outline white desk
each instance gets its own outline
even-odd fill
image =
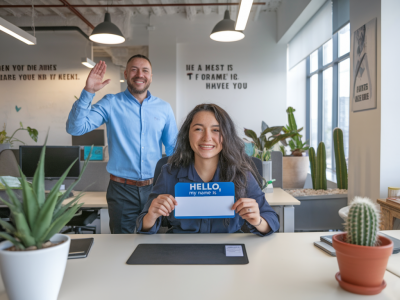
[[[332,257],[313,245],[323,233],[277,233],[264,238],[249,234],[158,234],[150,236],[142,235],[71,235],[72,238],[95,237],[94,244],[88,258],[69,260],[58,300],[83,299],[109,300],[114,299],[124,300],[129,299],[164,300],[244,299],[255,300],[259,299],[340,300],[354,299],[383,300],[398,300],[400,293],[400,278],[387,271],[384,276],[387,286],[379,295],[366,297],[346,292],[340,288],[334,277],[338,269],[336,257]],[[126,261],[139,243],[245,243],[250,264],[244,265],[126,265]],[[0,280],[0,300],[6,300],[3,284]]]
[[[279,216],[280,220],[280,227],[279,232],[294,232],[295,227],[294,220],[294,206],[302,203],[291,195],[280,188],[274,188],[274,193],[265,193],[265,197],[270,206],[274,209]]]
[[[300,201],[284,191],[280,188],[274,188],[274,193],[269,193],[265,194],[266,199],[270,205],[276,211],[280,218],[280,232],[294,232],[294,205],[300,205]],[[110,233],[109,225],[109,221],[108,206],[106,199],[106,192],[85,192],[85,194],[79,201],[80,203],[84,202],[83,208],[100,208],[100,233],[104,234],[106,233]],[[74,193],[76,196],[79,192],[75,191]],[[65,203],[72,199],[68,198]]]
[[[400,253],[390,256],[387,268],[388,271],[400,277]],[[395,238],[400,239],[400,230],[386,230],[388,231],[384,231],[382,232]]]

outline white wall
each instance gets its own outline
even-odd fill
[[[306,8],[311,1],[312,0],[281,0],[281,3],[277,11],[277,42],[281,39]],[[297,28],[300,29],[302,28]]]
[[[307,132],[306,123],[306,60],[304,60],[287,72],[287,107],[291,106],[296,109],[295,116],[298,129],[302,127],[304,128],[301,133],[303,136],[303,142],[305,142],[305,133]]]
[[[354,31],[374,18],[377,18],[377,108],[371,110],[352,112],[350,107],[349,140],[349,184],[348,193],[349,201],[353,200],[354,196],[365,196],[370,198],[375,201],[381,196],[386,196],[380,194],[381,167],[380,163],[381,157],[381,117],[384,117],[381,110],[381,25],[381,0],[350,0],[350,7],[351,40],[354,39]],[[394,61],[396,56],[391,50],[390,60]],[[350,78],[353,78],[353,63],[350,63],[351,67],[351,74]],[[350,56],[351,60],[353,56],[352,50]],[[351,86],[350,95],[353,93]]]
[[[34,46],[29,46],[4,33],[0,33],[0,65],[10,65],[10,71],[0,71],[0,75],[16,75],[17,80],[9,81],[0,80],[0,124],[7,123],[7,131],[10,135],[18,127],[21,120],[24,126],[36,128],[39,132],[38,144],[43,144],[48,128],[50,128],[48,145],[71,145],[71,136],[66,133],[65,125],[69,113],[75,100],[74,96],[79,96],[85,84],[89,69],[81,64],[81,57],[90,57],[91,49],[90,42],[79,33],[74,31],[53,32],[36,32],[38,43]],[[119,69],[114,70],[113,66],[110,64],[105,78],[112,78],[111,83],[100,93],[95,97],[94,102],[98,101],[103,94],[110,93],[120,92]],[[56,65],[56,71],[26,71],[27,65]],[[18,132],[16,137],[31,145],[36,144],[25,132]],[[59,80],[59,74],[74,74],[74,80]],[[19,75],[34,74],[36,80],[19,80]],[[24,71],[12,71],[12,65],[24,65]],[[38,74],[46,74],[48,80],[38,80]],[[50,74],[57,74],[54,80],[49,79]],[[18,112],[14,109],[16,105],[22,109]],[[14,148],[20,145],[15,143]]]
[[[399,33],[396,33],[400,27],[400,21],[398,16],[400,12],[400,1],[396,0],[382,0],[381,13],[381,117],[381,141],[380,150],[381,154],[380,177],[380,196],[386,198],[389,186],[400,187],[400,159],[396,153],[396,149],[400,149],[400,140],[397,136],[398,123],[400,108],[400,102],[394,91],[398,85],[399,77],[398,71],[400,68],[400,62],[397,58],[397,53],[393,49],[400,49],[400,41],[397,37]]]
[[[256,22],[249,22],[245,31],[246,36],[242,41],[231,43],[221,43],[213,41],[209,38],[212,28],[223,18],[218,15],[197,15],[193,21],[189,22],[183,16],[165,17],[159,17],[154,22],[156,29],[150,32],[149,41],[149,55],[153,65],[153,81],[150,91],[155,95],[169,102],[173,108],[178,122],[178,128],[187,114],[195,105],[206,102],[213,102],[218,104],[228,111],[238,127],[238,133],[242,132],[244,126],[259,131],[262,119],[270,126],[286,124],[286,45],[277,45],[275,40],[276,26],[276,13],[261,13]],[[238,82],[247,82],[249,87],[245,90],[234,90],[230,79],[230,90],[205,90],[205,82],[188,81],[185,68],[186,64],[200,64],[232,64],[239,77]]]

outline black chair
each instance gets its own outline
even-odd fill
[[[157,162],[154,175],[154,180],[153,178],[154,185],[155,185],[159,176],[161,172],[162,167],[168,162],[168,158],[170,157],[163,157]]]
[[[254,164],[256,168],[256,175],[258,175],[256,179],[262,184],[263,183],[263,179],[262,175],[263,171],[262,162],[259,158],[253,157],[251,157],[252,161]]]
[[[94,234],[96,234],[96,226],[87,226],[90,224],[96,219],[98,218],[98,210],[80,210],[66,225],[68,228],[61,232],[62,234],[69,233],[82,234],[82,230],[85,231],[89,231],[93,233]]]

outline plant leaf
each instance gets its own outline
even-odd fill
[[[259,143],[258,138],[256,134],[253,130],[248,129],[244,129],[244,132],[246,136],[252,139],[255,144],[258,148],[262,146]]]
[[[44,185],[45,179],[44,168],[45,152],[48,135],[47,133],[46,137],[41,153],[37,168],[34,175],[32,184],[33,188],[34,193],[35,192],[39,206],[40,208],[45,202],[45,189]]]
[[[26,248],[34,245],[36,244],[35,238],[32,235],[31,230],[25,217],[25,216],[22,212],[18,212],[16,213],[12,213],[16,228],[15,236],[19,238]]]
[[[8,195],[11,200],[13,205],[20,211],[22,211],[23,210],[21,202],[19,200],[14,192],[8,185],[5,181],[3,181],[4,187],[5,185],[7,195]]]
[[[0,225],[4,228],[6,232],[13,234],[15,233],[16,229],[11,224],[7,222],[2,219],[0,219]]]
[[[23,193],[23,207],[26,217],[27,217],[30,228],[33,228],[39,209],[39,205],[37,201],[36,196],[31,186],[27,181],[25,175],[23,174],[21,169],[19,167],[19,170],[21,178],[20,180]]]
[[[276,126],[274,127],[270,127],[266,129],[262,132],[260,136],[266,135],[268,133],[272,133],[270,134],[274,136],[277,135],[283,130],[284,126]]]
[[[66,204],[62,206],[56,211],[55,211],[53,215],[52,222],[59,217],[68,209],[77,203],[79,200],[79,199],[85,194],[81,193],[72,200]]]
[[[29,127],[27,127],[27,130],[31,138],[36,142],[37,142],[38,136],[38,131],[36,129]]]
[[[0,237],[1,237],[11,242],[15,247],[19,249],[24,250],[25,248],[22,243],[21,243],[7,233],[3,232],[0,232]]]
[[[59,232],[71,219],[75,214],[81,207],[83,204],[82,202],[81,204],[77,204],[69,209],[52,223],[44,233],[39,240],[42,243],[50,239],[54,234]]]
[[[93,145],[86,160],[85,161],[79,176],[77,180],[73,183],[72,183],[64,194],[59,198],[58,197],[57,203],[55,209],[56,211],[60,207],[62,203],[67,197],[71,192],[76,185],[80,180],[88,164],[93,150]]]

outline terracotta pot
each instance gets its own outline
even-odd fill
[[[307,173],[309,172],[309,157],[305,156],[284,156],[282,162],[283,188],[303,188],[307,177]]]
[[[393,250],[393,242],[389,239],[379,235],[380,246],[373,247],[356,245],[345,242],[346,240],[347,233],[341,233],[333,236],[333,247],[335,248],[339,267],[341,280],[348,285],[351,286],[350,290],[341,284],[342,288],[358,294],[365,294],[367,295],[378,294],[386,285],[383,280],[384,275],[389,258]]]

